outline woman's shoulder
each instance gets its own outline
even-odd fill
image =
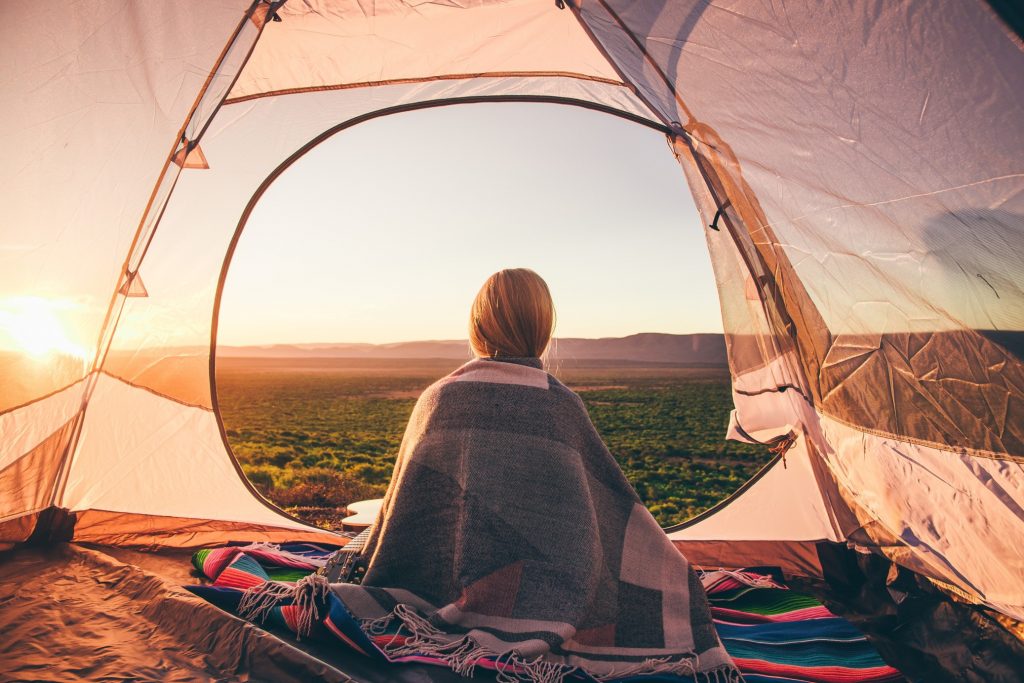
[[[545,371],[539,359],[533,358],[490,359],[486,358],[476,358],[467,362],[449,374],[436,381],[425,389],[420,398],[421,402],[431,403],[447,395],[460,395],[466,392],[490,391],[519,394],[525,398],[534,395],[532,390],[543,390],[548,398],[557,402],[567,402],[582,408],[583,403],[579,396],[549,372]]]
[[[550,376],[543,369],[539,360],[535,358],[474,358],[434,384],[437,388],[460,383],[477,383],[512,386],[520,386],[544,389],[549,387]]]
[[[550,381],[550,390],[566,401],[570,402],[585,410],[582,398],[575,392],[553,375],[549,373]]]
[[[574,450],[599,441],[582,399],[558,379],[535,364],[529,365],[479,359],[470,362],[432,384],[423,391],[415,407],[411,421],[425,429],[429,424],[447,431],[463,429],[497,430],[508,435],[523,434],[561,444]]]

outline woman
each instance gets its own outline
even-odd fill
[[[546,283],[532,270],[514,269],[497,272],[486,281],[472,305],[469,332],[475,358],[424,391],[411,415],[384,503],[363,552],[369,563],[362,585],[332,584],[330,588],[389,658],[438,659],[462,674],[484,664],[532,681],[557,681],[574,672],[610,679],[645,673],[678,674],[688,680],[740,680],[714,629],[702,584],[636,495],[595,430],[579,397],[542,369],[540,357],[550,341],[556,315]]]

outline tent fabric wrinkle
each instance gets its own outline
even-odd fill
[[[0,468],[6,467],[36,446],[51,434],[76,415],[80,407],[83,388],[81,381],[67,388],[12,411],[0,415],[0,433],[5,437],[0,442]]]
[[[743,166],[745,183],[750,183],[765,213],[747,221],[756,246],[761,236],[776,235],[758,249],[764,256],[783,255],[785,251],[822,255],[821,263],[842,259],[830,272],[809,279],[807,269],[816,267],[816,260],[800,259],[796,276],[783,286],[808,285],[809,302],[785,295],[789,316],[806,316],[821,308],[823,286],[835,281],[835,273],[844,272],[843,286],[828,289],[829,308],[818,311],[828,325],[800,325],[831,330],[835,335],[883,325],[882,331],[913,333],[921,323],[936,327],[936,332],[968,326],[984,328],[991,320],[1003,325],[1017,320],[1021,306],[1005,307],[994,297],[959,302],[951,297],[942,303],[946,307],[936,310],[931,292],[945,284],[941,261],[946,257],[941,251],[910,272],[901,275],[902,261],[886,260],[878,249],[864,250],[855,242],[844,244],[844,239],[870,237],[889,247],[886,252],[930,251],[922,236],[945,247],[945,232],[965,226],[945,222],[914,222],[909,212],[920,215],[926,205],[957,216],[966,214],[957,207],[973,200],[980,206],[1007,206],[1018,201],[1020,183],[1015,159],[1005,153],[1007,141],[981,139],[1008,130],[1014,146],[1020,142],[1019,129],[1006,118],[1020,109],[1019,71],[1012,75],[1007,65],[1020,59],[1019,50],[996,34],[999,28],[981,7],[969,2],[957,7],[958,19],[992,35],[993,51],[981,54],[977,43],[962,43],[963,52],[991,65],[999,77],[997,89],[980,92],[973,102],[985,103],[980,107],[967,105],[967,91],[989,87],[972,79],[968,90],[931,88],[927,94],[930,109],[970,110],[976,117],[996,116],[997,125],[972,125],[968,134],[943,130],[951,123],[917,115],[917,120],[903,121],[893,104],[891,94],[907,89],[863,89],[868,77],[875,77],[892,51],[873,53],[853,52],[857,35],[833,36],[856,20],[862,8],[849,5],[850,21],[830,21],[810,25],[817,11],[788,5],[785,18],[789,23],[781,26],[781,18],[762,8],[748,12],[748,19],[757,19],[764,32],[756,30],[742,46],[732,43],[736,52],[721,50],[715,65],[745,66],[748,75],[740,76],[735,68],[719,71],[702,60],[703,46],[712,43],[702,35],[738,36],[749,22],[710,6],[697,23],[687,24],[686,2],[675,5],[656,16],[644,16],[644,9],[601,3],[589,6],[594,13],[604,12],[594,23],[597,28],[621,21],[633,34],[684,35],[685,41],[655,41],[635,46],[620,58],[630,78],[655,83],[658,77],[643,70],[644,59],[653,59],[662,65],[660,73],[678,72],[680,84],[693,86],[679,88],[696,120],[687,126],[692,138],[702,143],[712,142],[712,153],[722,149],[718,141],[729,134],[733,169],[723,168],[722,177],[725,182]],[[807,178],[807,171],[786,163],[790,159],[803,164],[802,156],[774,156],[769,162],[764,152],[773,143],[761,131],[771,129],[774,138],[786,131],[784,122],[803,123],[813,110],[817,118],[791,130],[807,141],[807,131],[833,130],[821,120],[832,112],[807,106],[797,115],[795,105],[815,102],[806,92],[783,101],[791,85],[767,91],[768,69],[802,62],[818,72],[822,66],[809,62],[804,53],[778,41],[779,35],[792,35],[796,30],[807,44],[820,43],[838,63],[847,63],[848,76],[842,87],[822,97],[847,99],[854,112],[876,112],[873,129],[881,134],[878,145],[862,141],[853,153],[834,137],[821,140],[819,158],[829,159],[816,178]],[[791,213],[776,201],[779,185],[785,185],[789,203],[801,196],[814,197],[810,190],[823,193],[823,212],[847,211],[845,225],[872,226],[868,212],[873,209],[886,233],[873,229],[858,233],[848,229],[811,231],[804,227],[806,212]],[[985,257],[986,267],[1006,274],[1019,270],[1020,240],[1005,239],[1013,229],[1001,236],[1000,221],[1019,224],[1019,219],[989,214],[984,229],[1007,247],[1007,259]],[[900,138],[898,134],[906,125],[922,131],[938,130],[951,136],[960,157],[973,159],[971,163],[954,167],[966,181],[958,184],[952,176],[953,166],[941,164],[954,156],[946,143],[929,150],[925,137]],[[802,350],[802,361],[812,379],[816,377],[821,358],[828,345],[827,336]],[[898,425],[895,433],[941,443],[954,436],[929,430],[925,421],[918,425]],[[957,74],[965,69],[960,53],[938,54],[928,49],[928,56]],[[736,99],[741,80],[759,95],[762,109],[751,111]],[[894,6],[886,8],[877,23],[906,28],[911,19]],[[867,307],[842,300],[841,292],[851,288],[859,299],[894,300],[897,306]],[[882,208],[893,196],[891,176],[898,168],[901,185],[909,190],[895,196],[917,199]],[[651,100],[665,119],[685,118],[671,102]],[[883,43],[898,41],[903,32],[883,32],[871,39]],[[979,167],[979,148],[993,151],[984,159],[1006,173],[993,173],[993,166]],[[835,126],[849,125],[848,109],[838,109]],[[840,178],[838,171],[860,166],[865,172]],[[945,28],[946,18],[935,16],[922,21],[938,23],[934,30]],[[890,287],[885,294],[870,292],[872,282]],[[884,72],[896,74],[907,66],[884,64]],[[973,276],[968,288],[985,287],[981,279]],[[849,265],[870,269],[859,278]],[[887,150],[882,144],[898,141],[904,146]],[[934,74],[940,67],[929,63],[921,69]],[[908,229],[917,223],[925,230],[916,235]],[[843,196],[843,202],[828,202],[828,196]],[[961,444],[976,437],[972,432],[959,440]],[[883,159],[889,172],[877,173]],[[817,247],[806,240],[812,237],[823,245]],[[843,406],[837,406],[836,416],[843,417]],[[1020,282],[1020,272],[1007,280]],[[806,178],[806,190],[796,186]],[[930,270],[941,278],[925,277]],[[686,69],[688,63],[705,67]],[[1008,362],[1019,366],[1019,361],[1009,357]],[[742,121],[734,113],[745,111]],[[834,74],[823,82],[835,82]],[[861,110],[870,103],[876,108]]]
[[[273,680],[287,683],[318,680],[348,683],[353,677],[265,631],[232,616],[188,593],[180,586],[193,580],[183,572],[175,570],[169,556],[109,553],[75,544],[57,544],[18,552],[0,561],[0,592],[24,597],[5,605],[5,655],[0,672],[14,679],[48,677],[57,681],[82,682],[129,676],[140,680],[225,681]],[[41,646],[39,634],[58,634]],[[188,557],[185,553],[176,563],[187,567]],[[136,633],[144,633],[146,637],[131,637]]]
[[[27,453],[14,462],[0,470],[0,523],[28,514],[36,514],[48,507],[57,478],[57,467],[60,461],[60,454],[67,448],[74,424],[74,420],[66,423]],[[10,540],[25,541],[30,537],[22,529],[22,538],[13,538]]]
[[[327,91],[411,84],[442,80],[459,80],[484,78],[501,79],[534,77],[553,78],[570,78],[623,87],[626,86],[618,80],[570,72],[527,72],[492,72],[448,74],[429,77],[401,78],[377,81],[315,86],[298,87],[233,97],[225,101],[226,104],[235,104],[259,98]]]

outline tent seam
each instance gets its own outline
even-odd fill
[[[123,296],[118,318],[111,326],[111,319],[120,291],[121,279],[128,273],[132,258],[157,195],[166,178],[167,171],[189,125],[196,113],[217,73],[257,7],[264,0],[253,0],[242,16],[221,52],[216,59],[185,118],[176,136],[175,141],[163,164],[126,254],[124,262],[117,277],[104,320],[101,325],[90,377],[103,367],[127,298]],[[56,506],[63,497],[67,481],[78,447],[84,420],[96,382],[91,380],[86,387],[77,416],[77,421],[68,444],[61,458],[50,499],[50,506]],[[248,54],[239,67],[239,73],[251,55],[253,47],[262,33],[262,26],[258,31]],[[179,168],[165,201],[164,211],[182,169]],[[104,352],[103,341],[110,326],[110,339]],[[219,107],[209,114],[211,120],[216,114]],[[155,224],[149,240],[157,229]]]
[[[46,394],[17,405],[5,409],[0,411],[0,417],[22,409],[55,396],[66,391],[87,380],[92,373],[92,371],[84,377],[62,387],[54,390]]]
[[[321,92],[395,85],[402,85],[450,80],[468,80],[482,78],[516,78],[539,77],[550,78],[559,77],[600,83],[629,89],[626,83],[607,78],[573,72],[551,71],[522,72],[511,71],[507,72],[487,72],[456,74],[445,74],[432,77],[412,77],[360,82],[288,88],[225,98],[224,105],[236,104],[263,98],[315,92]]]
[[[185,401],[147,386],[132,381],[106,370],[101,369],[98,372],[134,388],[146,391],[158,397],[166,399],[187,407],[194,408],[206,411],[213,412],[212,406],[207,406],[202,404]]]

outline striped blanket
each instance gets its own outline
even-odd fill
[[[750,572],[708,572],[701,574],[701,582],[707,592],[719,636],[748,683],[899,683],[905,680],[895,669],[886,665],[861,633],[846,620],[834,616],[813,598],[787,589],[777,578]],[[192,564],[212,582],[207,585],[189,586],[190,590],[229,611],[236,612],[245,590],[262,586],[269,581],[298,582],[324,563],[331,550],[304,544],[277,547],[260,545],[202,550],[195,554]],[[389,646],[408,642],[408,635],[395,623],[376,629],[364,630],[337,596],[330,592],[324,595],[313,631],[316,637],[339,640],[358,652],[383,662],[415,662],[438,663],[430,654],[412,652],[396,657],[388,656]],[[283,602],[264,613],[266,623],[296,631],[307,618],[311,608]],[[474,668],[494,669],[515,675],[514,664],[492,657],[480,657],[470,662],[465,673],[471,673]],[[643,676],[624,677],[619,680],[645,682],[670,678]],[[578,671],[568,676],[569,680],[594,680]]]

